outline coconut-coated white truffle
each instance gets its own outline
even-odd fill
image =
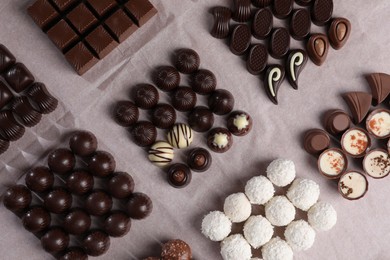
[[[245,195],[244,193],[235,193],[230,195],[225,199],[224,206],[224,212],[227,217],[234,223],[238,223],[242,222],[246,220],[250,217],[251,213],[251,204],[248,199]]]
[[[270,223],[276,226],[286,226],[294,220],[296,212],[294,205],[284,196],[275,196],[266,204],[265,209],[265,214],[266,218],[270,221]]]
[[[267,219],[262,216],[258,215],[259,216],[251,216],[245,223],[243,230],[244,236],[248,242],[252,247],[256,249],[268,242],[272,237],[274,232],[273,226],[271,224]]]
[[[254,258],[249,259],[251,260],[264,260],[256,257]]]
[[[230,234],[231,230],[232,224],[228,217],[222,212],[218,211],[212,211],[205,216],[202,221],[202,225],[201,228],[202,234],[209,238],[210,240],[215,241],[221,241],[227,237]]]
[[[298,251],[306,250],[310,248],[311,248],[314,243],[315,239],[315,232],[314,230],[306,221],[302,220],[297,220],[299,221],[294,221],[289,224],[286,229],[284,233],[286,241],[290,245],[293,250]]]
[[[252,256],[251,248],[247,241],[245,239],[241,234],[234,234],[224,239],[221,243],[221,250],[220,252],[224,260],[250,260]]]
[[[283,240],[278,237],[274,237],[276,238],[271,239],[268,243],[263,246],[261,250],[262,251],[262,255],[264,260],[292,260],[293,258],[293,252],[291,248],[286,241]]]
[[[293,162],[293,161],[285,159],[277,159],[273,161],[272,161],[267,168],[266,173],[267,171],[267,176],[272,183],[277,186],[282,187],[289,185],[295,178],[296,174],[295,166]]]
[[[324,202],[318,202],[315,204],[309,209],[308,214],[308,221],[311,226],[315,229],[319,231],[325,231],[329,230],[336,224],[337,220],[337,213],[336,211],[331,204]]]
[[[320,190],[319,185],[315,182],[311,180],[307,179],[296,179],[292,184],[286,194],[288,198],[293,204],[296,207],[304,211],[306,211],[317,202],[320,194]]]
[[[252,204],[257,204],[262,205],[269,201],[274,195],[275,190],[273,185],[269,180],[269,179],[264,176],[256,176],[252,178],[246,183],[245,189],[245,193],[249,200]]]

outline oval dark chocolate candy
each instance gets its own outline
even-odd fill
[[[193,170],[199,172],[203,172],[207,170],[208,170],[211,165],[212,161],[212,158],[210,154],[206,149],[202,148],[196,148],[192,150],[191,150],[188,156],[187,161],[188,166]]]
[[[308,59],[306,51],[305,51],[301,49],[294,49],[296,50],[291,50],[288,56],[286,65],[287,75],[288,80],[290,84],[294,89],[298,89],[298,78],[300,74],[305,66]]]
[[[331,23],[328,33],[329,40],[332,47],[337,50],[342,48],[345,44],[349,38],[351,31],[351,24],[348,19],[342,18],[334,18]]]
[[[288,30],[284,28],[275,28],[272,33],[270,40],[269,47],[269,52],[271,56],[277,59],[281,59],[283,57],[288,53],[290,46],[290,36]]]
[[[7,189],[3,197],[3,201],[4,205],[8,210],[16,212],[27,208],[30,204],[32,200],[32,196],[31,192],[26,186],[22,185],[16,185]]]
[[[97,139],[95,135],[91,132],[87,131],[81,131],[81,130],[73,133],[69,140],[69,144],[70,148],[74,154],[78,155],[83,157],[92,155],[96,150],[98,145]]]
[[[65,232],[62,228],[58,227],[51,227],[41,238],[41,243],[44,250],[50,253],[54,254],[60,252],[64,250],[68,247],[70,239],[69,234]]]
[[[144,147],[152,145],[156,140],[157,134],[157,130],[155,126],[150,122],[146,121],[141,121],[137,123],[136,123],[131,130],[131,133],[134,143],[138,145],[139,146]]]
[[[312,62],[318,66],[321,66],[325,61],[326,60],[329,49],[329,42],[325,34],[313,34],[309,39],[309,40],[306,47],[308,55]]]
[[[217,80],[215,74],[209,70],[205,69],[201,69],[192,75],[191,80],[191,86],[193,90],[197,93],[201,95],[205,95],[209,94],[215,90],[217,85]]]
[[[288,17],[291,12],[293,8],[294,1],[292,0],[274,0],[273,7],[273,9],[272,9],[275,16],[276,17],[280,19],[283,19]]]
[[[51,152],[48,156],[48,165],[51,171],[52,171],[58,174],[65,174],[73,170],[74,167],[76,163],[76,159],[74,155],[71,150],[63,148],[59,148]]]
[[[331,18],[332,17],[333,9],[333,0],[314,0],[311,9],[311,14],[313,23],[319,26],[326,24]]]
[[[234,8],[233,14],[232,18],[237,22],[248,22],[251,16],[251,0],[233,0]]]
[[[32,101],[36,103],[41,113],[46,114],[53,112],[57,107],[58,103],[57,99],[51,95],[44,84],[39,82],[36,82],[32,84],[32,85],[27,91],[27,95]]]
[[[157,128],[166,129],[170,128],[171,127],[175,124],[176,120],[176,113],[174,108],[170,105],[165,103],[161,103],[156,106],[152,112],[152,122]]]
[[[178,70],[180,72],[186,74],[190,74],[198,70],[200,65],[200,58],[198,54],[195,50],[186,48],[183,48],[176,51],[175,52],[175,59],[174,57],[175,66]]]
[[[214,123],[214,116],[212,112],[206,107],[202,106],[196,106],[191,112],[188,117],[188,123],[193,130],[199,132],[205,132],[209,130],[210,130]]]
[[[108,235],[104,232],[99,230],[91,230],[87,235],[82,241],[82,245],[86,253],[91,256],[98,256],[102,255],[106,253],[110,246],[110,239]]]
[[[51,223],[51,216],[49,212],[47,210],[40,206],[36,206],[31,208],[23,215],[22,219],[22,223],[25,229],[33,233],[41,232],[49,227]]]
[[[264,79],[264,87],[267,94],[269,98],[273,103],[277,105],[278,103],[277,97],[280,86],[284,78],[285,72],[282,66],[278,65],[273,65],[269,66],[266,72]]]
[[[43,166],[39,166],[32,169],[26,174],[25,179],[26,186],[32,191],[40,193],[43,192],[47,191],[53,187],[54,181],[54,176],[52,172],[51,172],[49,168]]]
[[[195,106],[197,101],[197,97],[195,92],[189,87],[177,87],[173,92],[171,98],[171,103],[176,110],[181,111],[183,112],[192,110]]]
[[[37,111],[30,103],[27,97],[25,96],[21,96],[14,99],[12,103],[12,110],[20,119],[23,125],[27,127],[31,127],[34,126],[39,123],[42,117],[42,114]]]
[[[310,6],[312,2],[312,0],[295,0],[295,1],[298,5],[305,6]]]
[[[229,113],[233,110],[235,101],[233,95],[228,90],[222,89],[217,89],[209,96],[208,101],[208,105],[211,111],[214,113],[218,115],[224,115]]]
[[[157,105],[157,104],[159,100],[159,95],[158,91],[153,85],[147,84],[140,84],[136,86],[135,87],[132,95],[135,103],[139,108],[144,109],[150,109]]]
[[[178,71],[174,67],[170,66],[160,66],[155,70],[153,75],[153,79],[158,88],[159,88],[164,91],[170,91],[179,86],[180,82],[180,75]]]
[[[230,8],[218,6],[213,8],[212,13],[214,17],[214,24],[211,31],[211,35],[216,38],[221,39],[227,38],[229,34],[230,30],[230,21],[232,14]]]
[[[311,24],[311,20],[309,11],[303,8],[299,9],[297,9],[293,11],[293,13],[291,17],[289,30],[292,37],[297,40],[302,40],[308,36],[310,32]]]
[[[146,194],[138,192],[136,192],[131,195],[128,200],[126,206],[127,212],[129,216],[133,219],[143,219],[150,215],[153,209],[153,204],[150,198]]]
[[[242,55],[246,52],[250,45],[251,41],[251,31],[248,25],[244,24],[239,24],[234,27],[231,37],[230,42],[230,49],[233,54],[238,55]]]
[[[189,184],[192,176],[190,168],[186,165],[181,163],[177,163],[172,165],[168,168],[168,181],[173,187],[178,188],[183,188]]]
[[[13,114],[10,110],[2,110],[4,111],[0,111],[0,136],[1,136],[6,140],[11,141],[15,141],[19,139],[23,136],[25,132],[25,128],[18,123],[15,118]]]
[[[129,127],[136,123],[138,121],[139,115],[139,111],[137,107],[133,102],[129,101],[120,101],[116,103],[114,110],[114,117],[117,123],[122,126],[125,127]]]
[[[87,165],[87,167],[89,171],[93,175],[97,177],[106,177],[110,175],[115,171],[116,163],[115,159],[114,158],[110,153],[103,151],[98,151],[88,160]]]
[[[252,4],[257,7],[261,8],[266,7],[270,5],[271,5],[272,1],[273,0],[252,0]]]
[[[258,75],[264,70],[267,64],[268,58],[268,52],[266,46],[262,44],[254,44],[251,48],[249,54],[246,65],[247,65],[247,69],[251,74]]]
[[[262,8],[264,9],[260,9],[255,13],[252,24],[252,33],[255,38],[260,39],[264,39],[268,37],[272,29],[273,25],[273,15],[269,8]]]

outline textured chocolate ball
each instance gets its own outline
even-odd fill
[[[90,232],[89,233],[84,239],[83,238],[82,245],[86,253],[91,256],[98,256],[102,255],[107,252],[110,246],[110,239],[108,235],[104,232],[99,230],[95,230]]]
[[[189,154],[187,159],[187,163],[190,168],[195,171],[199,172],[203,172],[207,170],[208,170],[211,165],[212,161],[212,158],[210,154],[206,149],[200,148],[194,148]]]
[[[206,95],[210,94],[215,90],[217,85],[217,81],[215,76],[213,72],[210,71],[205,69],[200,69],[202,70],[198,70],[192,77],[191,80],[191,86],[195,92],[202,95]]]
[[[23,215],[22,219],[22,223],[25,229],[33,233],[41,232],[49,227],[51,223],[51,216],[49,212],[47,210],[40,206],[36,206],[31,208]]]
[[[93,189],[94,185],[94,180],[93,175],[88,172],[84,170],[79,169],[74,171],[67,177],[66,181],[66,185],[69,191],[74,194],[77,195],[83,195],[89,192]]]
[[[129,198],[126,206],[128,215],[133,219],[143,219],[150,215],[152,211],[153,207],[152,201],[151,200],[147,195],[143,193],[137,192],[138,193],[133,193]]]
[[[195,92],[189,87],[178,87],[173,91],[171,99],[171,103],[175,109],[176,109],[183,112],[192,110],[195,106],[197,102],[197,97]]]
[[[44,198],[44,207],[49,211],[53,213],[60,214],[65,212],[71,208],[72,204],[72,195],[65,189],[61,187],[54,187]]]
[[[51,152],[48,157],[48,165],[51,171],[52,171],[58,174],[64,174],[69,172],[72,171],[75,165],[76,161],[76,159],[73,153],[68,149],[63,148],[59,148]]]
[[[105,219],[104,224],[104,229],[106,233],[113,237],[121,237],[125,235],[129,232],[131,226],[131,222],[130,218],[125,212],[121,211],[114,211]]]
[[[76,155],[81,156],[83,157],[92,155],[96,150],[98,145],[97,139],[95,135],[92,133],[88,131],[76,131],[70,138],[69,144],[70,148]]]
[[[231,134],[226,128],[222,128],[218,127],[220,128],[215,128],[213,129],[208,133],[207,142],[208,147],[213,151],[219,153],[223,153],[229,150],[231,147],[233,143],[233,139]]]
[[[26,174],[25,181],[27,187],[32,191],[40,193],[40,192],[44,192],[52,188],[54,183],[54,176],[52,172],[51,172],[49,168],[41,166],[32,169]]]
[[[193,130],[199,132],[205,132],[211,129],[214,123],[214,116],[212,112],[206,107],[202,106],[198,106],[193,109],[193,111],[189,114],[188,119],[188,123]]]
[[[133,178],[128,173],[122,172],[118,172],[113,174],[113,175],[108,182],[108,192],[115,198],[119,199],[123,199],[130,196],[133,193],[135,184]]]
[[[177,163],[172,165],[171,165],[168,170],[168,181],[173,187],[178,188],[183,188],[188,185],[191,181],[192,176],[190,168],[186,165],[181,163]]]
[[[181,260],[191,260],[192,258],[192,254],[190,246],[182,240],[177,239],[175,240],[171,240],[164,244],[162,248],[162,252],[161,254],[162,260],[180,259]]]
[[[175,50],[175,55],[174,60],[175,66],[179,71],[180,72],[185,74],[189,74],[194,72],[197,71],[200,65],[200,58],[197,52],[191,49],[183,48],[176,51]]]
[[[251,131],[253,123],[251,116],[247,113],[243,111],[233,111],[229,116],[227,120],[227,127],[230,132],[234,135],[239,136],[243,136],[247,134]]]
[[[111,196],[104,191],[102,190],[95,190],[90,194],[87,196],[85,203],[85,209],[86,209],[88,213],[94,216],[101,216],[107,213],[111,210],[113,203]]]
[[[114,158],[110,153],[103,151],[98,151],[88,160],[87,165],[88,170],[95,176],[98,177],[106,177],[110,175],[115,171],[116,163],[115,159]]]
[[[170,128],[171,127],[175,124],[176,120],[176,114],[175,110],[171,105],[163,103],[157,105],[154,109],[152,113],[152,122],[157,128],[166,129]]]
[[[161,66],[156,69],[153,74],[153,80],[157,87],[164,91],[170,91],[179,86],[180,82],[180,75],[179,73],[174,67],[170,66]]]
[[[147,84],[139,84],[134,88],[132,96],[135,103],[139,108],[144,109],[150,109],[157,105],[157,104],[159,100],[159,93],[157,89],[153,85]]]
[[[22,185],[15,185],[6,190],[3,199],[4,206],[8,209],[15,212],[20,211],[27,208],[30,205],[32,198],[31,192],[26,186]]]
[[[131,134],[134,142],[139,146],[144,147],[152,145],[156,140],[157,134],[157,130],[155,126],[150,122],[146,121],[141,121],[137,123],[136,123],[134,127],[131,130]]]
[[[59,259],[62,260],[87,260],[88,258],[88,256],[82,248],[78,247],[69,247],[65,252]]]
[[[68,247],[70,239],[69,236],[62,228],[58,227],[51,227],[41,238],[41,244],[45,251],[46,251],[53,254],[60,252],[64,250]]]
[[[89,229],[91,225],[91,218],[89,214],[82,209],[78,208],[74,208],[67,214],[63,220],[63,227],[69,234],[78,235],[82,234],[89,230]]]
[[[232,94],[228,91],[224,89],[218,89],[213,92],[208,99],[208,105],[211,111],[216,114],[219,115],[224,115],[229,113],[233,110],[234,106],[234,98]]]
[[[139,112],[138,108],[133,102],[129,101],[121,101],[117,102],[115,107],[114,110],[114,117],[117,123],[122,126],[125,127],[129,127],[135,124],[138,120],[139,116]]]

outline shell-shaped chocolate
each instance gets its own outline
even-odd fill
[[[264,87],[269,98],[273,103],[277,105],[278,103],[277,97],[278,91],[282,82],[284,78],[285,72],[282,66],[278,65],[273,65],[269,66],[266,72],[264,80]]]
[[[86,253],[91,256],[98,256],[102,255],[107,252],[110,246],[110,239],[108,235],[104,232],[99,230],[96,230],[89,232],[87,236],[83,239],[82,244],[83,247]]]
[[[230,42],[230,49],[233,54],[238,55],[243,55],[249,47],[250,46],[251,38],[251,31],[249,26],[245,24],[239,24],[234,27],[231,37]]]
[[[192,129],[188,125],[181,123],[173,126],[173,128],[168,132],[167,137],[168,142],[174,147],[179,149],[184,148],[186,148],[191,145],[192,141],[193,141],[194,135]]]
[[[258,75],[264,70],[267,64],[268,58],[268,52],[266,46],[262,44],[256,44],[251,47],[247,61],[247,69],[251,74]]]
[[[195,92],[189,87],[179,87],[174,90],[171,98],[171,102],[174,108],[178,110],[179,111],[188,111],[192,110],[195,106],[197,101],[197,97]]]
[[[311,9],[311,14],[313,23],[320,26],[325,24],[331,19],[333,11],[333,0],[314,0]]]
[[[6,106],[12,100],[14,96],[10,90],[4,83],[0,81],[0,109]],[[1,55],[0,57],[1,59]]]
[[[297,40],[302,40],[308,36],[310,32],[311,24],[311,20],[309,11],[305,9],[301,8],[302,9],[297,9],[293,11],[290,22],[290,33],[293,38]]]
[[[251,16],[251,0],[233,0],[234,6],[234,10],[232,18],[236,21],[239,22],[248,22]]]
[[[146,121],[141,121],[137,123],[136,123],[132,129],[131,132],[132,138],[133,136],[133,141],[139,146],[143,147],[152,145],[156,140],[157,134],[157,130],[155,126],[150,122]]]
[[[176,114],[175,110],[171,105],[163,103],[157,105],[154,109],[152,113],[152,122],[157,128],[166,129],[172,127],[176,121]]]
[[[264,39],[269,36],[273,26],[273,15],[269,8],[262,8],[264,9],[259,9],[255,14],[252,24],[252,33],[254,37],[260,39]]]
[[[153,75],[153,79],[155,83],[161,90],[166,91],[170,91],[179,86],[180,82],[180,75],[178,71],[174,67],[170,66],[160,66],[155,70]]]
[[[173,187],[178,188],[183,188],[189,184],[191,182],[192,176],[190,168],[185,164],[179,163],[177,163],[170,166],[167,172],[168,180],[168,181]],[[170,256],[179,256],[174,254]]]
[[[197,52],[192,49],[183,48],[178,50],[175,53],[175,66],[178,70],[178,71],[182,73],[189,74],[194,72],[199,69],[200,63],[200,58]]]
[[[169,143],[162,141],[158,141],[149,149],[148,156],[150,162],[157,166],[161,167],[166,165],[168,164],[173,160],[174,156],[174,152],[173,148]]]
[[[269,52],[271,56],[277,59],[281,59],[283,57],[288,53],[290,46],[290,36],[288,30],[284,28],[275,28],[271,36],[269,46]]]
[[[2,110],[4,111],[0,111],[0,135],[5,139],[9,141],[15,141],[19,139],[23,136],[25,132],[25,128],[18,123],[15,118],[13,114],[10,110]]]
[[[305,51],[301,49],[297,49],[295,50],[291,50],[288,57],[286,67],[287,73],[287,77],[289,81],[289,82],[294,89],[298,89],[298,78],[301,72],[305,66],[308,59],[306,51]]]
[[[215,90],[217,85],[217,81],[216,77],[214,73],[208,70],[204,69],[199,69],[196,73],[192,75],[191,80],[191,86],[193,90],[197,93],[202,95],[206,95],[209,94]]]
[[[12,111],[17,115],[18,115],[23,124],[27,127],[31,127],[34,126],[39,123],[42,117],[42,114],[33,108],[28,99],[26,96],[22,96],[15,98],[12,103]]]
[[[283,19],[288,17],[291,12],[293,8],[294,0],[274,0],[273,7],[273,12],[276,18]]]
[[[330,43],[333,48],[337,50],[342,48],[345,44],[349,38],[351,31],[351,24],[348,19],[342,18],[336,18],[334,19],[333,19],[329,29],[328,31],[328,35]]]
[[[271,5],[272,1],[273,0],[252,0],[252,4],[257,7],[261,8],[266,7],[270,5]]]
[[[312,62],[318,66],[321,66],[325,61],[326,60],[329,49],[329,42],[325,34],[313,34],[309,39],[306,49],[309,57],[312,61]]]
[[[33,101],[37,104],[41,113],[46,114],[53,112],[57,107],[58,103],[58,100],[50,94],[46,87],[43,83],[36,82],[28,89],[27,94],[27,96]]]
[[[235,101],[233,95],[228,90],[222,89],[217,89],[210,95],[208,99],[208,103],[210,110],[214,113],[218,115],[224,115],[229,113],[233,110]]]
[[[137,107],[133,102],[129,101],[121,101],[117,102],[115,107],[114,110],[114,117],[117,123],[122,126],[126,127],[130,127],[131,126],[137,122],[139,117],[139,111]]]
[[[0,138],[0,154],[1,154],[8,150],[9,146],[10,146],[10,142],[7,140],[3,140],[5,139]]]
[[[230,22],[232,14],[230,8],[218,6],[213,8],[212,13],[214,17],[214,22],[213,26],[211,30],[211,35],[216,38],[222,39],[228,37],[230,30]]]

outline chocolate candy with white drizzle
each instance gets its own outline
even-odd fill
[[[168,142],[174,147],[177,148],[184,148],[188,147],[192,143],[194,135],[192,130],[188,125],[180,123],[173,126],[173,128],[168,132],[167,137]]]
[[[148,157],[151,162],[155,165],[160,167],[164,166],[168,164],[173,160],[174,156],[174,152],[173,148],[169,143],[162,141],[157,141],[150,149],[148,153],[149,153]]]
[[[306,51],[305,51],[301,49],[297,49],[291,51],[288,57],[286,66],[287,72],[287,77],[289,82],[294,89],[298,89],[298,78],[300,74],[305,66],[307,61],[308,60]]]
[[[265,89],[269,98],[273,103],[277,105],[278,103],[277,96],[279,88],[284,78],[285,72],[282,66],[278,65],[271,65],[267,70],[265,75],[264,84]]]

